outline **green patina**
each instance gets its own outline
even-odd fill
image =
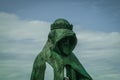
[[[58,19],[52,24],[51,25],[51,31],[49,32],[48,39],[44,47],[41,52],[40,52],[36,58],[33,66],[33,70],[31,76],[31,80],[44,80],[45,71],[46,67],[46,62],[51,65],[54,71],[54,80],[66,80],[68,79],[64,77],[64,68],[66,68],[66,75],[69,79],[67,80],[92,80],[92,79],[88,73],[86,71],[82,65],[76,57],[73,52],[72,52],[75,47],[77,43],[77,39],[75,34],[72,29],[73,29],[73,27],[67,20],[63,19]]]

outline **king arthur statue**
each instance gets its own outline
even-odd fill
[[[44,80],[45,71],[46,67],[46,63],[50,64],[52,67],[54,71],[53,71],[54,76],[54,80],[94,80],[91,77],[84,68],[72,51],[75,47],[77,43],[77,40],[75,32],[73,32],[73,25],[68,22],[67,20],[61,18],[56,20],[55,21],[52,25],[51,23],[51,29],[48,35],[48,39],[45,45],[42,50],[38,55],[35,60],[33,66],[33,68],[31,76],[31,80]],[[64,75],[64,68],[66,68],[66,78]]]

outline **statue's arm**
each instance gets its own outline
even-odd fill
[[[33,67],[32,74],[31,75],[31,79],[29,80],[44,80],[44,75],[46,67],[45,61],[42,57],[41,55],[38,55],[34,62]]]
[[[63,80],[64,78],[64,73],[63,60],[60,56],[60,54],[59,56],[56,52],[52,51],[52,54],[47,61],[49,65],[50,64],[51,65],[54,71],[54,80]]]

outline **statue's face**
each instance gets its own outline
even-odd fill
[[[69,55],[72,51],[74,47],[73,44],[73,39],[71,37],[67,37],[63,39],[59,42],[59,45],[58,45],[61,52],[66,55]]]

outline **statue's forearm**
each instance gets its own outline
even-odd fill
[[[31,79],[32,80],[44,80],[45,69],[46,67],[44,63],[43,65],[41,65],[38,67],[34,67],[32,72]]]
[[[37,71],[33,71],[31,76],[31,80],[44,80],[44,73],[39,71],[38,69]]]
[[[31,75],[31,79],[29,80],[44,80],[44,76],[46,67],[45,61],[40,57],[37,57],[35,61],[33,66],[33,70]]]

